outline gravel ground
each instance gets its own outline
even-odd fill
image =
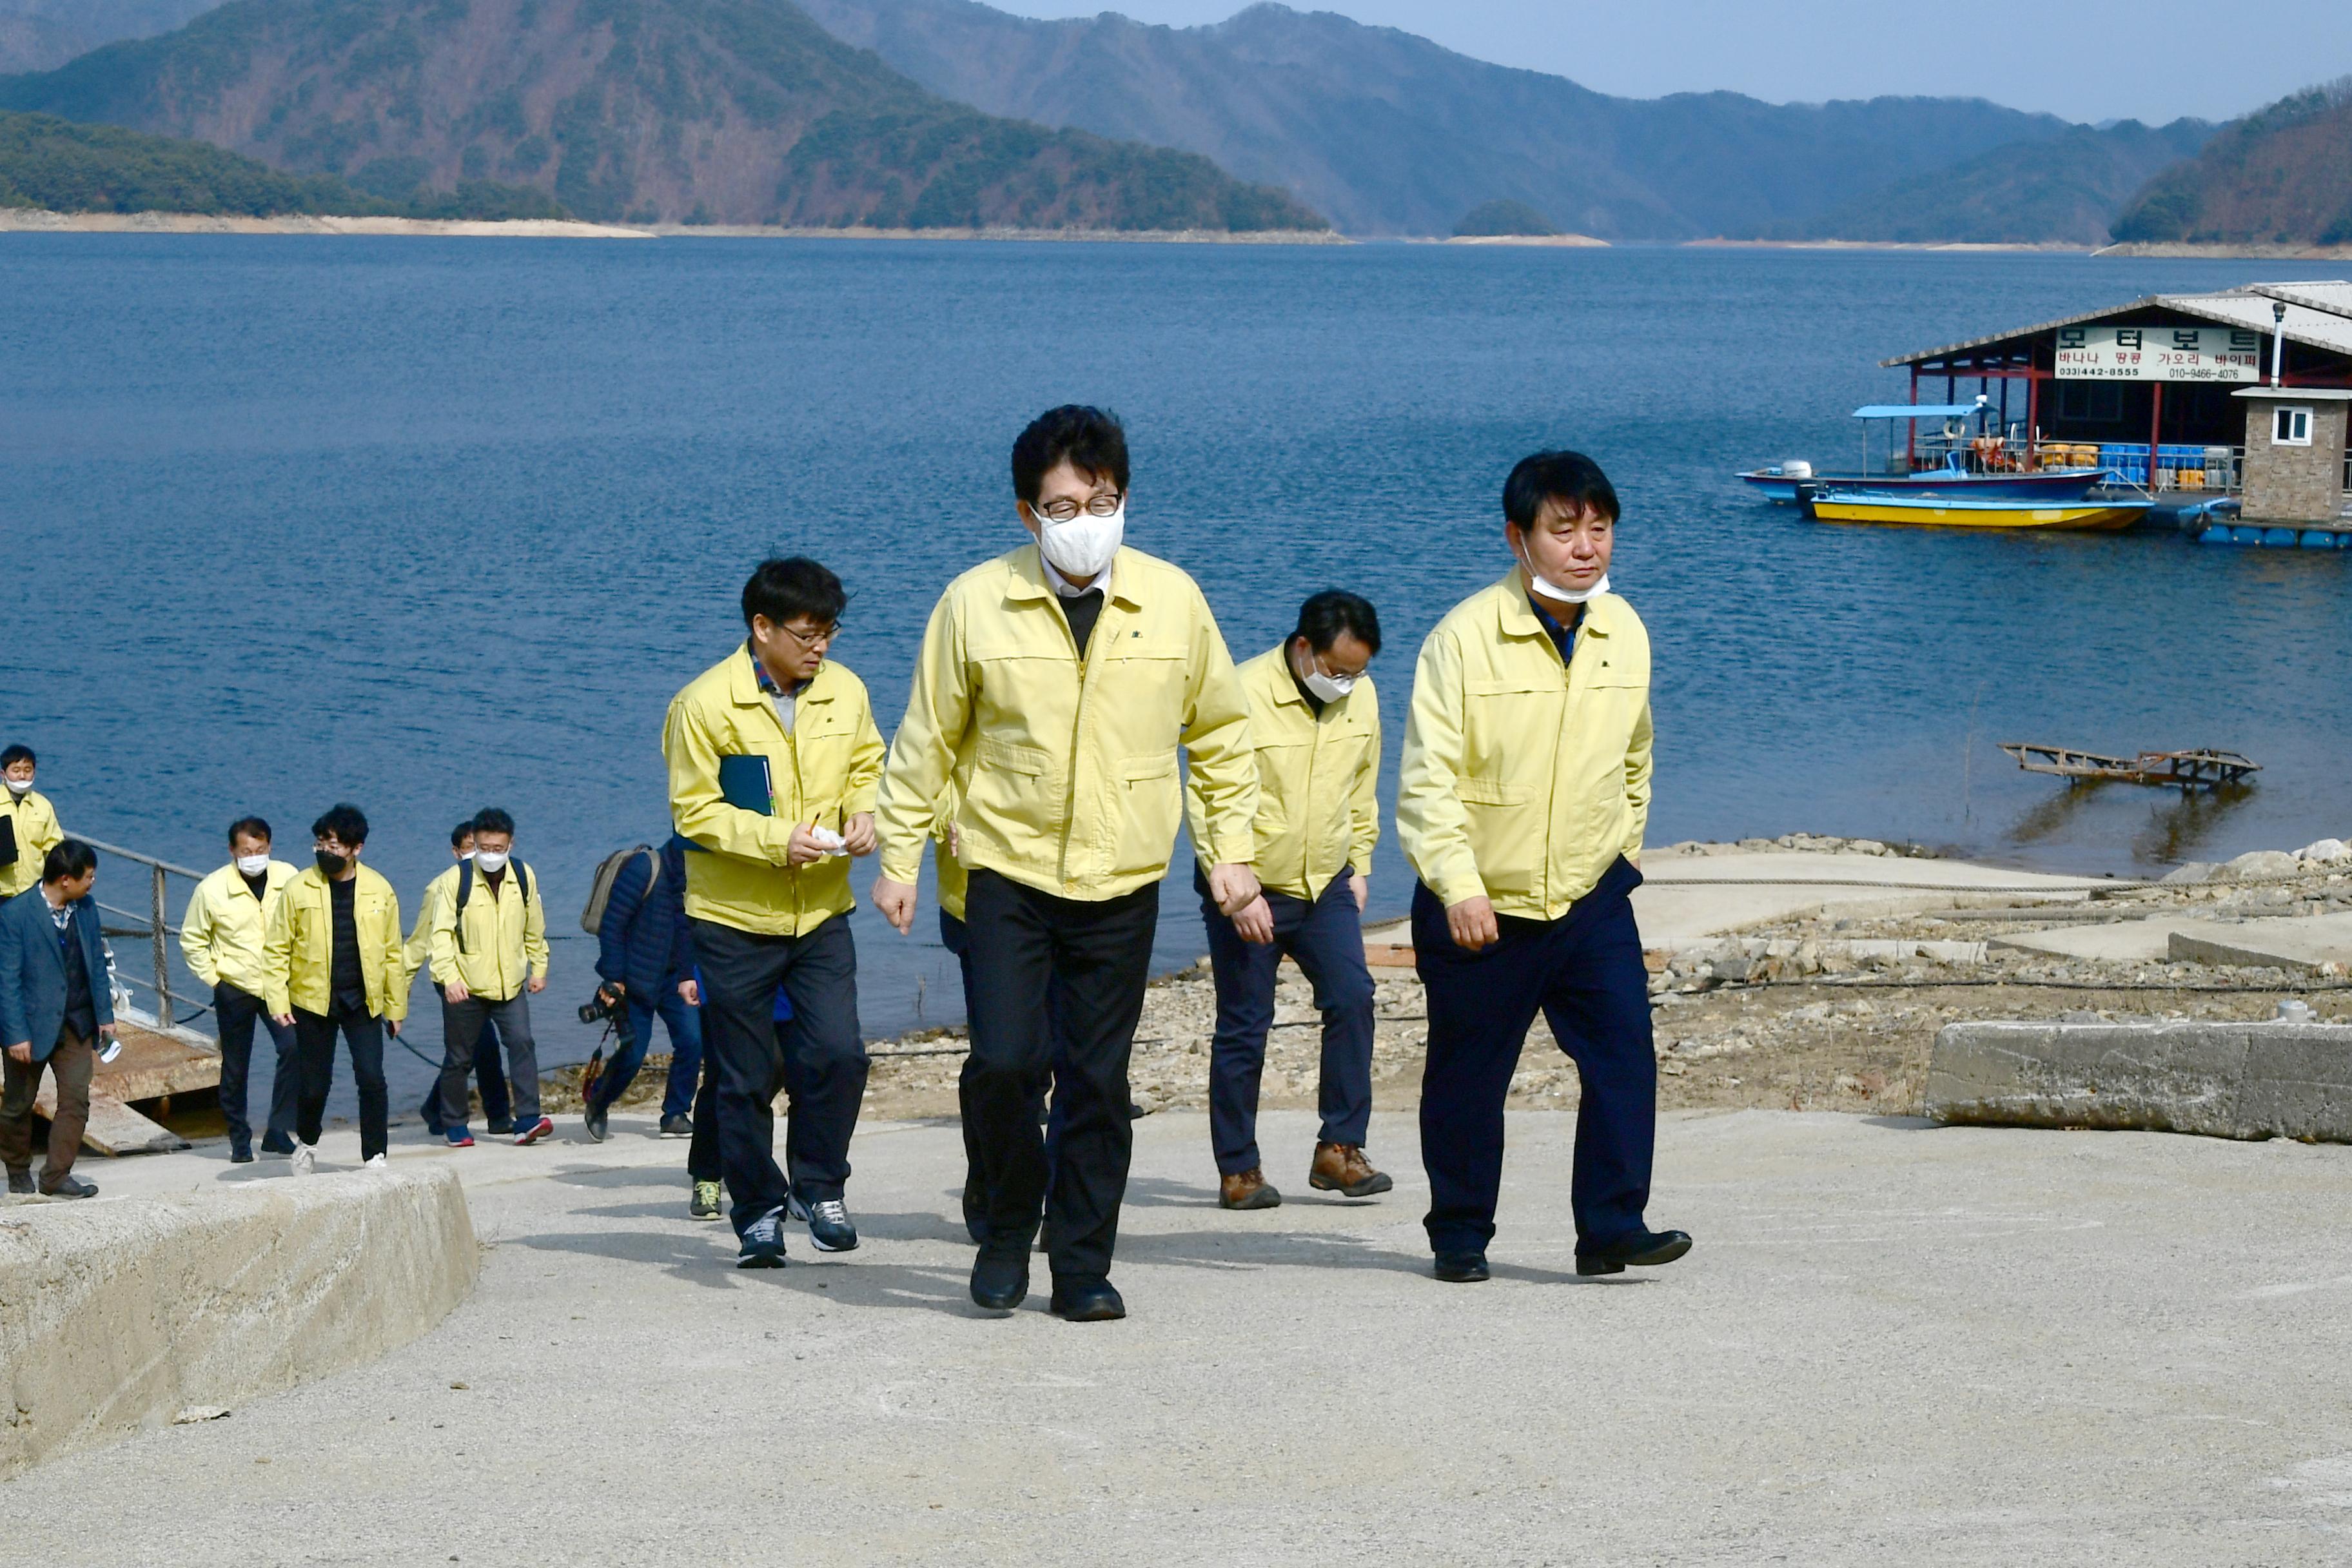
[[[1801,919],[1770,923],[1740,933],[1771,942],[1767,956],[1719,961],[1651,961],[1662,1108],[1920,1111],[1932,1039],[1942,1025],[1968,1019],[2260,1018],[2288,995],[2305,997],[2321,1021],[2352,1021],[2352,984],[2340,975],[2168,963],[2125,964],[1998,952],[1976,965],[1880,960],[1858,964],[1822,952],[1822,943],[1876,938],[1979,942],[2082,921],[2086,905],[2051,903],[2052,920],[1967,919],[1970,907],[1938,911],[1956,918]],[[2184,880],[2098,895],[2088,907],[2128,919],[2190,912],[2215,920],[2320,914],[2352,909],[2352,862],[2260,852],[2226,867],[2186,867]],[[1151,985],[1139,1032],[1130,1080],[1138,1104],[1149,1111],[1204,1109],[1213,997],[1206,960]],[[913,1119],[952,1116],[965,1036],[961,1028],[929,1031],[876,1044],[866,1115]],[[1378,968],[1374,1101],[1381,1112],[1414,1109],[1426,1040],[1423,988],[1409,969]],[[1263,1110],[1314,1109],[1320,1021],[1305,979],[1286,962],[1261,1100]],[[1578,1102],[1577,1073],[1538,1019],[1512,1085],[1512,1109],[1572,1110]],[[1777,840],[1676,845],[1653,852],[1655,859],[1787,849],[1926,857],[1920,847],[1794,834]],[[654,1058],[622,1105],[637,1110],[657,1100],[667,1058]],[[577,1068],[551,1083],[551,1110],[578,1110]],[[2017,908],[2029,900],[1970,896],[1968,904]]]

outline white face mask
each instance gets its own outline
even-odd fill
[[[484,850],[478,851],[474,858],[478,869],[487,874],[497,874],[506,868],[510,858],[509,852],[495,852]]]
[[[1311,667],[1302,683],[1317,699],[1327,703],[1339,700],[1349,694],[1357,681],[1358,677],[1331,675]]]
[[[1556,602],[1570,605],[1580,605],[1609,590],[1610,582],[1606,571],[1589,589],[1572,590],[1560,588],[1542,576],[1532,564],[1532,561],[1522,552],[1521,560],[1533,591],[1539,595]]]
[[[243,875],[248,877],[260,877],[267,871],[271,858],[267,851],[259,854],[237,857],[235,861],[236,868]]]
[[[22,799],[33,790],[34,780],[10,777],[5,781],[6,788],[11,796],[17,799]]]
[[[1064,576],[1091,578],[1110,568],[1122,542],[1126,508],[1123,500],[1118,510],[1108,518],[1097,517],[1083,510],[1068,521],[1055,521],[1033,512],[1040,523],[1039,545],[1045,559]]]

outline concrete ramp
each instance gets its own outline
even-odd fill
[[[0,1427],[0,1479],[57,1456],[166,1423],[189,1408],[228,1408],[370,1360],[431,1330],[470,1291],[479,1264],[466,1200],[454,1173],[439,1168],[415,1173],[355,1173],[250,1183],[184,1196],[70,1201],[17,1200],[0,1207],[0,1391],[14,1416]]]

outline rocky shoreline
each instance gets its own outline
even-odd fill
[[[2340,963],[2303,968],[2079,958],[2003,946],[2016,937],[2073,926],[2183,915],[2225,921],[2352,911],[2352,847],[2330,838],[2294,853],[2261,851],[2222,866],[2185,866],[2161,881],[2055,897],[1962,894],[1937,900],[1954,908],[1885,914],[1817,912],[1759,924],[1729,937],[1649,953],[1663,1109],[1779,1109],[1918,1114],[1932,1038],[1943,1025],[1966,1019],[2262,1018],[2287,996],[2305,996],[2321,1020],[2352,1020],[2352,984]],[[1214,997],[1206,960],[1154,983],[1148,994],[1130,1074],[1136,1102],[1147,1111],[1204,1109]],[[892,1118],[952,1117],[965,1033],[950,1027],[877,1043],[866,1114]],[[1373,1089],[1380,1110],[1409,1110],[1416,1104],[1427,1028],[1422,987],[1410,967],[1374,967],[1378,1008]],[[1285,963],[1262,1094],[1265,1110],[1314,1108],[1320,1022],[1303,976]],[[1773,851],[1935,859],[1921,847],[1794,834],[1738,844],[1680,844],[1651,851],[1647,866]],[[1538,1019],[1512,1084],[1510,1105],[1520,1110],[1573,1110],[1578,1102],[1577,1073]],[[639,1079],[623,1109],[646,1108],[658,1097],[661,1073],[654,1064]],[[550,1083],[551,1108],[578,1107],[576,1068]]]

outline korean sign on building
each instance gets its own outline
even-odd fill
[[[2260,380],[2264,335],[2247,328],[2162,326],[2126,327],[2091,325],[2061,327],[2056,334],[2055,374],[2057,378],[2147,381],[2252,383]]]

